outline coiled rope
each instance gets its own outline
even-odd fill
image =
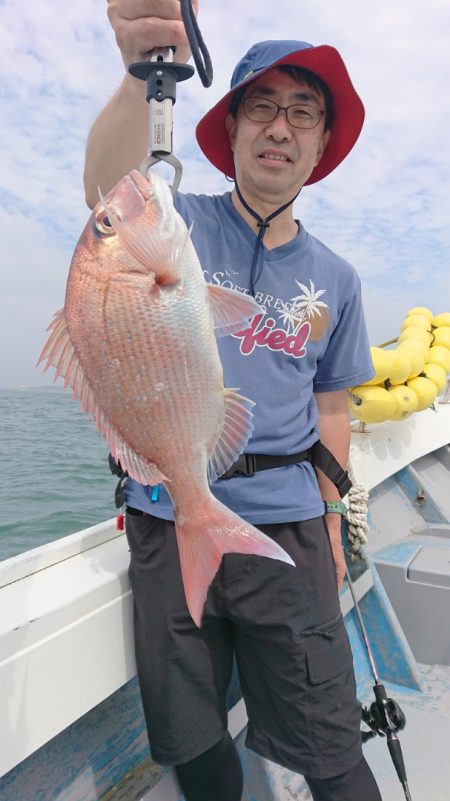
[[[357,483],[351,464],[349,462],[348,471],[349,477],[352,483],[352,487],[348,494],[348,500],[347,523],[348,523],[347,534],[350,544],[348,551],[352,559],[356,560],[362,558],[362,547],[366,545],[368,541],[367,535],[369,530],[367,519],[368,513],[368,505],[369,493],[362,484]]]

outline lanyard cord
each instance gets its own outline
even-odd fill
[[[253,297],[255,296],[255,286],[261,275],[263,266],[263,239],[266,231],[270,224],[271,220],[281,213],[293,203],[297,197],[300,191],[290,200],[277,209],[264,219],[253,209],[249,205],[245,200],[240,191],[237,181],[235,181],[236,192],[241,203],[251,216],[256,220],[259,230],[255,246],[250,273],[250,292]]]
[[[181,0],[181,15],[188,39],[192,54],[198,73],[203,85],[208,88],[211,85],[213,77],[213,71],[211,59],[205,43],[201,34],[193,9],[191,0]]]

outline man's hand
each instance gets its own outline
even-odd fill
[[[173,45],[177,47],[176,60],[180,62],[186,62],[190,56],[190,50],[181,16],[179,0],[108,0],[108,17],[115,34],[117,43],[121,53],[126,69],[132,62],[145,60],[149,51],[153,49]],[[198,10],[198,0],[192,0],[193,8],[196,14]]]
[[[346,566],[341,537],[341,525],[342,519],[340,514],[334,513],[330,513],[325,515],[335,566],[338,590],[342,585],[346,570]]]
[[[98,186],[105,195],[126,174],[141,163],[148,149],[148,131],[149,113],[146,98],[146,84],[126,72],[119,88],[93,124],[87,140],[84,176],[86,204],[93,209],[98,200]],[[108,0],[108,14],[126,69],[133,62],[148,59],[148,51],[173,45],[177,47],[174,61],[186,61],[190,54],[185,31],[181,18],[179,0]],[[192,0],[194,12],[198,7],[198,0]]]

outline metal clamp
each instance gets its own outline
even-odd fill
[[[151,154],[146,157],[139,166],[139,171],[148,179],[148,172],[153,165],[162,161],[167,163],[174,168],[174,178],[170,188],[174,195],[178,189],[182,175],[182,166],[180,161],[171,153],[161,153],[159,154]]]
[[[132,63],[129,68],[130,74],[139,79],[147,82],[146,98],[149,104],[149,131],[147,156],[138,168],[146,177],[151,166],[160,161],[166,162],[174,167],[175,173],[174,179],[171,189],[174,194],[178,188],[182,173],[182,163],[172,154],[173,142],[173,106],[176,100],[176,83],[192,76],[194,70],[192,65],[173,63],[173,47],[167,47],[151,51],[149,61]]]

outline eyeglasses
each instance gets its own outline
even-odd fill
[[[245,116],[250,120],[259,123],[269,123],[275,120],[280,111],[284,111],[289,124],[296,128],[303,129],[311,129],[317,126],[324,115],[325,111],[313,106],[306,104],[293,104],[286,107],[279,106],[278,104],[271,100],[264,98],[253,96],[246,99],[243,104]]]

